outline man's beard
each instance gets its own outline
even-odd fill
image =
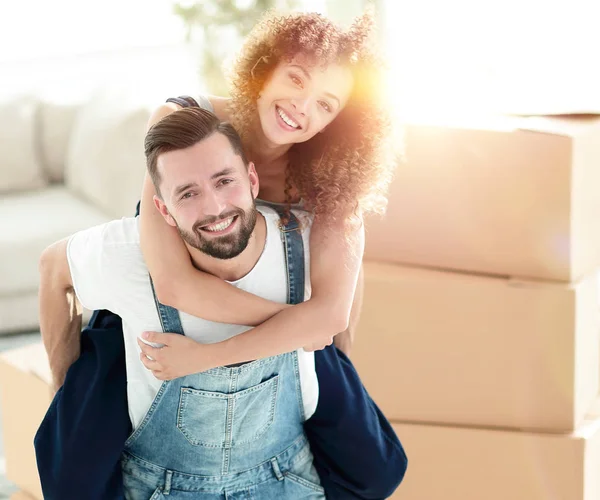
[[[195,223],[191,232],[185,230],[176,225],[182,238],[188,245],[214,258],[225,260],[231,259],[241,254],[247,247],[255,227],[257,216],[256,203],[253,201],[252,207],[245,211],[239,208],[223,213],[218,216],[209,218]],[[239,218],[235,221],[231,223],[239,225],[238,229],[233,233],[218,237],[206,238],[200,228],[213,223],[219,220],[223,220],[235,216]]]

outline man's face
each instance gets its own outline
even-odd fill
[[[220,133],[215,133],[191,147],[161,154],[158,159],[158,168],[161,178],[160,190],[163,200],[155,196],[155,204],[170,225],[177,227],[181,236],[187,244],[214,258],[223,259],[232,259],[245,250],[255,227],[257,213],[254,201],[258,193],[258,179],[253,165],[245,166],[240,156],[236,155],[228,139]]]

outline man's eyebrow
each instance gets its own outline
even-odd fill
[[[302,72],[305,77],[309,80],[311,80],[311,76],[307,69],[306,68],[302,66],[297,64],[290,65],[290,67],[292,67],[296,68]],[[329,92],[325,92],[324,95],[336,101],[337,101],[338,106],[340,105],[340,101],[338,97],[335,95]]]
[[[222,170],[216,173],[211,176],[211,181],[217,178],[235,173],[235,169],[231,167],[227,167]],[[175,193],[176,196],[182,193],[190,188],[199,186],[194,182],[190,182],[180,186],[176,188]]]
[[[175,193],[176,196],[182,193],[188,189],[192,187],[194,187],[198,185],[195,183],[186,183],[176,188]]]
[[[217,178],[235,173],[235,168],[234,170],[232,167],[228,167],[216,173],[211,176],[211,180],[213,180]]]

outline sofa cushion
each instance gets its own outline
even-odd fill
[[[76,197],[63,186],[52,186],[45,189],[29,193],[8,195],[4,196],[0,205],[0,277],[0,297],[36,290],[39,284],[38,265],[41,253],[50,244],[80,230],[106,222],[110,219],[96,208]]]
[[[30,332],[39,331],[39,304],[38,289],[33,290],[25,293],[6,296],[0,296],[0,335],[21,332]],[[86,325],[89,321],[93,312],[86,309],[82,309],[82,324]]]
[[[44,186],[46,182],[39,157],[37,138],[36,139],[37,121],[36,117],[38,102],[33,96],[21,95],[3,98],[0,102],[0,193],[34,189]]]
[[[143,180],[146,170],[144,151],[144,141],[148,119],[156,104],[130,90],[119,90],[103,89],[100,93],[96,93],[82,109],[75,122],[68,150],[65,177],[67,186],[111,217],[130,216],[140,196]]]
[[[8,333],[39,331],[39,302],[37,290],[33,290],[24,294],[20,294],[0,297],[0,335]]]
[[[70,102],[60,102],[56,100],[44,99],[40,104],[39,110],[40,142],[40,154],[44,171],[49,181],[54,182],[63,182],[68,146],[76,117],[78,111],[82,108],[82,103]]]

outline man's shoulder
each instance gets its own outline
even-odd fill
[[[131,218],[111,221],[79,232],[71,237],[67,246],[67,257],[75,291],[84,307],[91,309],[109,309],[119,313],[121,305],[126,298],[135,294],[135,287],[147,285],[147,271],[139,243],[138,220]]]
[[[111,221],[109,230],[111,236],[115,242],[120,241],[124,243],[130,243],[139,245],[140,239],[140,217],[125,217],[123,218]]]
[[[74,259],[78,258],[82,259],[91,257],[94,255],[112,255],[114,254],[123,256],[133,254],[141,254],[139,232],[139,223],[138,218],[123,218],[102,224],[77,232],[70,237],[67,248],[69,256]]]
[[[139,217],[128,217],[126,218],[118,219],[108,222],[101,226],[101,243],[106,245],[139,247],[140,238],[139,233]]]

